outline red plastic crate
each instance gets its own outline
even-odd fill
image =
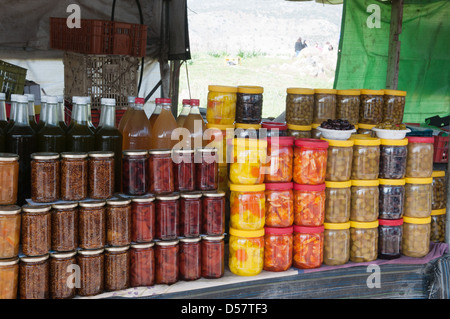
[[[449,149],[449,136],[434,136],[434,163],[447,163],[448,161]]]

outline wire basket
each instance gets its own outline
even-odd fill
[[[1,92],[6,93],[6,99],[10,101],[10,94],[24,94],[24,89],[26,78],[27,69],[20,67],[4,61],[0,61],[0,84]]]

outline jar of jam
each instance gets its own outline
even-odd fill
[[[287,183],[269,183],[265,184],[265,226],[270,227],[288,227],[293,225],[294,219],[294,204],[293,185],[292,181]]]
[[[225,233],[225,218],[226,202],[225,197],[226,193],[222,191],[218,191],[216,192],[203,192],[202,203],[202,233],[211,236],[217,235],[221,235]]]
[[[352,180],[351,197],[351,205],[350,220],[357,222],[370,222],[374,221],[378,219],[379,209],[379,180]]]
[[[60,164],[61,170],[60,174],[61,178],[61,186],[60,195],[62,200],[67,201],[78,201],[86,199],[88,195],[88,154],[81,152],[65,152],[60,154],[61,158]]]
[[[241,276],[253,276],[259,274],[263,270],[264,262],[264,228],[256,230],[240,230],[230,227],[229,234],[230,234],[229,241],[229,269],[233,274]]]
[[[207,104],[206,115],[206,120],[208,123],[230,125],[234,124],[235,120],[236,109],[237,93],[237,87],[217,85],[209,85],[208,88]]]
[[[227,140],[234,138],[234,132],[235,126],[234,124],[228,125],[223,125],[207,123],[206,125],[207,129],[205,132],[204,137],[207,143],[206,148],[213,148],[217,149],[218,159],[219,164],[227,164]],[[189,150],[185,150],[186,152]]]
[[[51,237],[51,250],[58,252],[63,252],[72,251],[78,248],[78,203],[60,203],[52,205],[51,220],[51,228],[52,232]]]
[[[106,201],[106,244],[110,246],[123,246],[131,244],[131,200],[127,199],[115,199]]]
[[[293,267],[301,269],[308,269],[320,267],[323,261],[324,229],[323,225],[312,227],[298,226],[294,224],[293,247]]]
[[[263,228],[265,223],[265,184],[251,185],[242,185],[230,184],[230,227],[239,230],[255,230]]]
[[[355,125],[358,124],[359,119],[360,97],[360,90],[336,90],[336,118],[346,120],[351,124]]]
[[[406,91],[393,90],[389,90],[385,89],[384,92],[383,116],[383,122],[389,122],[393,124],[402,124],[403,119],[405,104]]]
[[[132,244],[129,252],[130,258],[130,287],[153,286],[155,283],[155,261],[154,242],[145,243]]]
[[[129,278],[130,280],[130,266],[129,245],[124,245],[126,246],[110,247],[105,248],[104,259],[105,271],[105,284],[104,282],[105,291],[113,291],[127,289],[130,285]]]
[[[437,210],[432,210],[431,215],[431,220],[430,241],[432,242],[441,243],[445,242],[446,226],[446,208],[441,209]]]
[[[312,131],[312,126],[310,125],[298,125],[291,124],[287,125],[287,134],[288,136],[292,136],[295,138],[312,138],[311,129]]]
[[[175,189],[174,184],[174,167],[172,159],[172,150],[149,150],[149,173],[147,176],[149,180],[149,192],[156,195],[172,193]]]
[[[314,89],[300,88],[287,88],[286,93],[286,116],[285,114],[287,124],[304,125],[310,125],[313,123],[314,101]]]
[[[157,241],[156,243],[155,258],[156,264],[155,281],[156,284],[165,284],[169,285],[174,283],[178,281],[179,275],[179,240],[177,239],[175,240]]]
[[[365,135],[354,134],[351,138],[354,142],[353,150],[352,169],[351,178],[355,180],[373,180],[379,178],[380,144],[380,139],[376,138],[369,137]]]
[[[324,235],[323,258],[323,264],[330,266],[334,266],[346,264],[349,260],[350,256],[350,222],[344,222],[342,223],[324,223]]]
[[[407,150],[408,138],[398,140],[394,140],[380,139],[380,145],[379,178],[386,179],[404,179],[406,172]]]
[[[206,235],[208,236],[202,236],[201,247],[201,258],[202,278],[213,279],[219,278],[224,275],[225,253],[224,235],[216,235],[212,236]]]
[[[22,207],[21,233],[22,253],[27,256],[41,256],[47,254],[51,248],[51,206],[44,205],[35,206],[27,204]]]
[[[294,224],[300,226],[319,226],[324,223],[325,213],[325,192],[326,186],[325,184],[315,185],[307,185],[294,184],[294,189],[293,193],[294,197]]]
[[[131,199],[131,241],[137,243],[145,243],[153,241],[155,237],[155,224],[156,220],[155,203],[155,197],[151,196],[142,196],[140,197],[136,197]]]
[[[360,98],[361,102],[360,107],[359,123],[373,124],[377,124],[381,123],[383,119],[384,97],[384,90],[370,90],[364,89],[360,91]]]
[[[267,156],[268,162],[264,165],[265,167],[264,182],[267,183],[276,182],[274,183],[287,182],[292,182],[293,162],[293,154],[294,136],[287,136],[285,137],[273,137],[267,138]]]
[[[413,257],[420,258],[425,256],[429,253],[430,243],[431,221],[431,216],[422,218],[416,218],[403,216],[403,221],[402,253],[402,254],[409,257]]]
[[[405,203],[405,179],[379,179],[379,218],[385,220],[393,220],[400,219],[403,215],[403,210]]]
[[[435,210],[439,210],[445,208],[446,208],[447,198],[447,192],[445,171],[433,171],[432,176],[433,180],[432,185],[432,209]]]
[[[80,270],[80,286],[76,288],[77,295],[82,296],[92,296],[100,294],[104,291],[104,275],[105,271],[104,254],[104,248],[100,249],[82,249],[78,251],[77,258],[77,264]]]
[[[195,280],[201,278],[202,269],[201,266],[201,237],[193,237],[191,238],[179,238],[179,279],[187,281]]]
[[[217,149],[205,148],[201,149],[197,149],[195,156],[196,184],[196,190],[203,191],[216,190],[218,187],[218,158]]]
[[[76,283],[73,279],[70,283],[69,281],[71,278],[73,271],[77,268],[76,259],[76,251],[52,253],[50,254],[49,275],[50,280],[49,289],[51,299],[70,299],[74,297],[76,293]]]
[[[180,194],[179,206],[180,210],[179,236],[186,237],[197,237],[201,234],[202,216],[202,193],[198,192],[193,192],[189,193],[184,193]]]
[[[266,121],[268,122],[261,122],[261,127],[260,132],[264,129],[266,130],[266,137],[287,136],[289,135],[288,130],[288,126],[286,123],[276,122]]]
[[[383,259],[395,259],[401,257],[402,249],[402,231],[403,219],[402,218],[398,219],[392,219],[388,220],[384,219],[379,219],[379,223],[378,230],[379,233],[378,238],[378,258]]]
[[[324,222],[329,223],[345,223],[350,220],[351,206],[351,181],[337,182],[330,182],[326,181],[325,184],[325,213]]]
[[[18,294],[19,278],[19,257],[14,258],[0,259],[0,299],[16,299]]]
[[[229,142],[233,144],[229,148],[232,152],[232,156],[230,156],[229,173],[230,182],[234,184],[249,185],[259,184],[264,181],[264,164],[266,163],[267,141],[255,139],[236,138]]]
[[[336,96],[337,90],[333,89],[315,89],[314,100],[313,123],[320,123],[329,119],[336,120]]]
[[[21,257],[19,265],[19,293],[20,299],[49,299],[49,253],[40,256],[30,257]]]
[[[350,247],[350,260],[353,262],[366,262],[376,260],[378,255],[378,228],[379,222],[377,220],[370,222],[362,222],[350,221],[350,232],[351,236]]]
[[[149,192],[149,187],[148,182],[149,176],[149,156],[148,151],[144,150],[123,150],[122,167],[122,190],[125,195],[138,196],[142,196]]]
[[[156,196],[156,238],[162,240],[172,240],[176,239],[179,235],[179,224],[180,214],[179,201],[180,195],[176,194],[170,194],[172,195]]]
[[[424,137],[408,136],[407,162],[406,165],[406,177],[421,178],[432,177],[433,167],[434,145],[434,137]]]
[[[294,182],[298,184],[323,184],[325,181],[328,151],[328,142],[323,140],[311,139],[295,139],[293,178]]]
[[[98,249],[103,248],[106,244],[106,226],[105,201],[87,201],[85,202],[79,202],[78,219],[79,217],[79,248],[86,249]]]
[[[262,117],[263,95],[264,88],[259,86],[238,86],[237,90],[236,101],[236,108],[235,121],[239,123],[260,124]]]
[[[429,217],[431,213],[432,209],[432,178],[431,177],[427,178],[406,178],[405,193],[405,199],[404,212],[403,216],[410,217],[420,218]]]
[[[37,203],[48,203],[57,201],[60,197],[60,160],[59,162],[60,155],[57,153],[33,153],[31,156],[31,199]]]
[[[264,244],[264,264],[263,269],[267,271],[279,272],[288,270],[292,266],[293,246],[293,226],[287,227],[265,227]]]
[[[21,207],[16,205],[8,205],[6,206],[0,206],[0,230],[1,228],[0,237],[0,259],[11,258],[18,256],[19,252],[20,239],[21,225]]]
[[[358,123],[358,125],[357,134],[366,135],[370,137],[376,137],[376,132],[372,130],[378,124],[370,124]]]
[[[11,205],[16,204],[17,200],[19,168],[19,157],[17,154],[9,153],[0,153],[0,205]]]
[[[326,175],[325,177],[326,181],[339,182],[346,181],[350,180],[351,176],[352,170],[353,148],[354,142],[353,140],[336,140],[324,139],[329,143],[327,161]]]
[[[114,152],[106,151],[97,151],[88,153],[89,159],[89,172],[88,174],[89,178],[88,197],[94,199],[103,199],[105,200],[112,197],[114,193],[115,187],[115,165]]]
[[[187,149],[189,150],[173,150],[172,154],[173,162],[173,168],[174,178],[173,176],[174,184],[174,192],[190,192],[195,190],[195,169],[194,154],[194,150]]]

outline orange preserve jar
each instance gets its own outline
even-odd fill
[[[323,225],[316,227],[307,227],[294,225],[293,246],[293,266],[296,268],[305,269],[316,268],[320,267],[323,261],[324,227]]]
[[[295,139],[294,158],[294,162],[293,179],[295,183],[302,184],[323,184],[325,181],[325,177],[327,164],[328,146],[328,142],[323,140],[311,139]]]
[[[288,270],[292,266],[293,246],[293,226],[288,227],[277,228],[273,227],[265,227],[264,244],[264,264],[263,269],[267,271],[279,272]]]
[[[326,186],[325,184],[315,185],[308,185],[294,184],[294,224],[300,226],[319,226],[324,223],[325,215],[325,192]]]
[[[0,207],[0,259],[17,257],[19,254],[20,237],[21,227],[21,207],[16,205],[9,205]]]
[[[289,182],[292,180],[293,168],[293,154],[294,136],[282,136],[278,137],[267,137],[267,150],[268,162],[265,167],[264,183],[277,182]]]
[[[7,153],[0,153],[0,205],[9,205],[16,204],[17,200],[18,183],[19,167],[19,162],[18,164],[19,157],[17,154]]]
[[[265,223],[265,184],[249,185],[242,185],[230,184],[230,227],[240,230],[255,230],[263,228]]]
[[[294,206],[293,185],[292,181],[287,183],[269,183],[265,184],[265,226],[272,227],[287,227],[293,225],[294,217]]]

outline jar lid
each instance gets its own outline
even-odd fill
[[[6,98],[6,94],[2,92],[0,92],[0,100],[5,100]]]
[[[204,235],[206,236],[202,236],[200,237],[204,240],[211,241],[219,241],[223,240],[225,236],[223,235]]]
[[[219,150],[215,147],[205,147],[203,148],[197,148],[196,147],[195,152],[204,153],[213,153],[218,151]]]
[[[226,192],[222,191],[206,191],[202,193],[204,197],[224,197],[226,194]]]
[[[384,94],[387,95],[402,96],[406,96],[407,92],[405,91],[398,90],[384,89]]]
[[[293,232],[293,226],[288,226],[290,227],[266,227],[264,228],[265,234],[283,235],[288,234],[292,234]]]
[[[151,155],[162,155],[171,154],[172,152],[172,150],[170,149],[153,149],[155,150],[150,150],[147,152]]]
[[[11,266],[17,264],[19,262],[19,258],[17,257],[13,258],[3,259],[0,259],[0,266]]]
[[[195,150],[193,149],[174,149],[173,148],[172,153],[175,155],[192,154],[194,154]]]
[[[352,186],[379,186],[379,180],[351,180]]]
[[[114,152],[110,151],[93,151],[88,153],[88,156],[94,158],[105,158],[114,157]]]
[[[376,146],[381,144],[381,142],[379,138],[369,136],[365,134],[355,134],[351,136],[350,139],[354,141],[354,145],[372,146]]]
[[[248,192],[257,192],[264,191],[265,189],[265,184],[246,185],[232,184],[229,185],[231,191]]]
[[[288,93],[286,94],[302,94],[311,95],[315,93],[315,91],[314,89],[304,88],[287,88],[286,92]]]
[[[106,201],[106,204],[112,206],[122,206],[127,205],[131,203],[131,199],[119,198],[115,199],[110,199]]]
[[[431,216],[422,218],[415,218],[404,216],[403,215],[403,220],[405,223],[418,224],[427,224],[431,223]]]
[[[336,229],[334,230],[349,229],[350,227],[350,222],[346,222],[342,223],[324,223],[324,229]]]
[[[354,141],[350,139],[348,140],[336,140],[326,139],[322,137],[321,136],[321,140],[324,140],[328,142],[329,144],[329,146],[344,147],[351,147],[354,145]]]
[[[438,215],[442,215],[446,214],[446,208],[441,208],[443,209],[433,210],[432,209],[431,215],[434,216]]]
[[[428,137],[410,136],[405,137],[408,139],[409,143],[434,143],[434,137]]]
[[[17,161],[19,159],[19,155],[18,154],[10,153],[0,153],[0,161]]]
[[[146,196],[135,197],[130,200],[133,202],[142,203],[153,202],[155,199],[155,197],[150,195],[144,195]]]
[[[121,153],[123,153],[123,155],[132,156],[137,156],[148,155],[148,151],[146,150],[125,150]]]
[[[335,89],[317,89],[316,87],[315,92],[315,94],[336,94],[337,92],[337,90]]]
[[[155,241],[155,244],[158,246],[170,246],[177,245],[179,243],[179,239],[174,239],[176,240],[167,240]]]
[[[256,230],[240,230],[233,228],[230,227],[229,230],[230,235],[241,237],[252,238],[260,237],[264,236],[265,231],[264,228]]]
[[[78,251],[78,254],[83,255],[90,256],[100,254],[104,252],[104,248],[100,248],[102,249],[82,249]]]
[[[77,253],[77,251],[75,250],[67,252],[51,252],[50,255],[53,258],[70,258],[76,255]]]
[[[79,206],[82,207],[90,208],[97,207],[101,207],[105,205],[107,203],[104,201],[81,201],[83,202],[79,202]]]
[[[222,131],[226,131],[228,129],[235,128],[235,125],[233,124],[228,125],[224,124],[220,124],[208,123],[206,125],[207,128],[211,128],[211,129],[215,128],[220,130]]]
[[[191,192],[187,193],[181,193],[180,196],[182,198],[194,199],[198,199],[202,197],[202,192]]]
[[[270,129],[274,129],[285,130],[290,126],[285,123],[279,122],[273,122],[267,121],[265,122],[261,122],[261,127],[263,128]]]
[[[130,245],[125,245],[123,246],[115,246],[105,247],[105,250],[109,252],[122,252],[128,250],[130,247]]]
[[[101,98],[101,105],[105,105],[114,106],[116,105],[116,101],[115,98]]]
[[[180,242],[189,243],[194,243],[199,242],[201,241],[201,237],[180,237],[179,240]]]
[[[312,129],[312,125],[299,125],[291,124],[287,124],[287,129],[299,131],[310,131]]]
[[[235,138],[232,140],[232,144],[239,147],[255,148],[259,148],[263,149],[266,148],[267,144],[267,141],[259,139],[239,138]]]
[[[0,206],[0,215],[14,215],[19,213],[23,210],[22,209],[20,206],[16,205],[7,205],[5,206]]]
[[[372,124],[358,123],[358,127],[361,129],[370,130],[375,127],[376,127],[376,124]]]
[[[294,183],[294,187],[293,188],[294,190],[311,191],[321,191],[325,190],[326,186],[326,183],[313,185],[305,184],[300,184]]]
[[[309,148],[314,148],[327,149],[328,147],[328,142],[324,140],[308,138],[299,138],[295,140],[295,146]]]
[[[385,145],[400,146],[404,146],[408,144],[408,139],[406,138],[398,140],[385,139],[381,139],[380,142],[381,145]]]
[[[63,158],[79,159],[83,159],[88,157],[88,153],[82,152],[64,152],[59,155]]]
[[[414,178],[406,177],[405,179],[407,184],[432,184],[433,179],[432,177],[426,178]]]
[[[293,182],[283,182],[279,183],[265,183],[265,190],[292,190],[294,185]]]
[[[56,203],[52,205],[52,208],[57,209],[69,209],[76,208],[78,206],[78,202],[68,202],[66,203]]]
[[[294,144],[295,137],[293,136],[280,136],[278,137],[268,137],[267,139],[267,143],[270,144],[276,144],[282,146],[293,146]]]
[[[34,205],[26,204],[22,206],[22,210],[23,212],[36,213],[40,213],[50,211],[51,207],[51,205]]]
[[[301,233],[322,233],[324,230],[324,225],[316,226],[302,226],[294,225],[293,230],[294,232]]]
[[[32,159],[41,160],[58,159],[60,158],[60,157],[59,153],[51,152],[39,152],[35,153],[32,153],[30,156]]]
[[[218,85],[209,85],[208,88],[209,91],[216,92],[232,93],[236,93],[237,91],[237,87],[228,86]]]
[[[153,242],[149,242],[147,243],[133,243],[131,244],[131,248],[140,249],[144,249],[153,247],[155,243]]]
[[[350,221],[350,226],[353,228],[362,228],[366,229],[370,228],[374,228],[378,227],[379,223],[379,222],[377,219],[376,221],[368,222],[362,222]]]
[[[350,181],[337,182],[325,181],[325,184],[326,188],[348,188],[352,186],[352,182]]]
[[[156,197],[157,200],[165,201],[168,200],[176,200],[180,198],[180,195],[178,194],[169,194],[165,195],[161,195]]]
[[[445,171],[433,171],[432,173],[432,177],[445,177]]]
[[[377,90],[367,89],[363,89],[361,90],[360,91],[361,95],[384,95],[384,90]]]
[[[379,179],[379,184],[382,185],[396,185],[401,186],[406,184],[406,180],[404,179]]]
[[[336,94],[339,95],[347,95],[358,96],[360,95],[360,91],[358,90],[346,89],[348,90],[337,90]]]
[[[254,94],[261,94],[264,92],[264,88],[260,86],[238,86],[237,89],[237,93]]]
[[[44,261],[48,259],[49,258],[49,254],[44,254],[46,255],[36,256],[24,256],[20,258],[21,261],[26,262],[35,263]]]
[[[403,220],[402,218],[398,219],[394,219],[392,220],[386,219],[378,219],[379,225],[384,226],[398,226],[402,225],[404,221]]]
[[[261,124],[257,124],[241,123],[235,123],[235,128],[248,129],[252,129],[259,130],[262,126]]]

